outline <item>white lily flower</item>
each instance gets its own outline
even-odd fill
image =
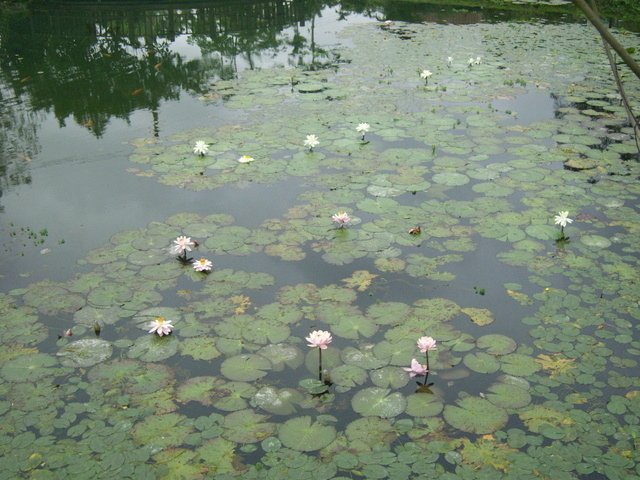
[[[554,217],[555,225],[559,225],[563,228],[565,228],[568,224],[573,223],[573,219],[569,218],[568,216],[569,212],[567,211],[561,211]]]
[[[197,155],[203,156],[207,154],[209,150],[208,144],[206,142],[202,141],[197,141],[193,149],[193,153]]]
[[[315,134],[311,134],[306,136],[306,138],[304,142],[304,146],[309,148],[311,151],[315,147],[320,143],[318,138]]]

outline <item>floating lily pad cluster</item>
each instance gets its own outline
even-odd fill
[[[640,383],[638,376],[640,304],[638,168],[630,130],[616,101],[596,36],[586,26],[537,24],[451,25],[363,25],[347,30],[354,47],[339,52],[343,60],[336,71],[258,70],[214,87],[226,106],[248,116],[236,124],[187,132],[161,140],[140,140],[132,157],[163,183],[193,190],[285,181],[306,190],[282,214],[251,227],[225,213],[182,213],[115,236],[82,260],[83,273],[65,282],[43,281],[0,295],[1,336],[0,357],[0,467],[9,476],[154,478],[326,478],[358,476],[369,478],[530,478],[576,478],[585,474],[629,479],[640,474]],[[169,255],[170,242],[179,234],[196,238],[217,267],[205,277]],[[416,357],[416,339],[426,334],[438,339],[438,350],[431,360],[433,386],[415,385],[403,369]],[[503,105],[530,91],[551,99],[552,115],[525,123]],[[318,357],[302,340],[315,327],[331,331],[335,341],[322,353],[325,381],[316,380]],[[570,211],[575,222],[567,228],[568,242],[558,242],[553,217],[559,209]],[[144,326],[157,315],[171,320],[176,330],[169,336],[148,335]],[[331,281],[290,281],[282,276],[283,268],[299,269],[311,277],[324,266]],[[346,210],[354,221],[339,230],[332,225],[331,213]],[[304,136],[313,132],[322,142],[311,153],[303,148]],[[192,154],[195,139],[211,144],[207,155]],[[365,120],[372,126],[364,142],[354,127]],[[415,71],[427,66],[434,73],[426,86]],[[470,69],[464,59],[478,54],[484,60]],[[71,327],[74,336],[56,339],[58,332]],[[253,163],[236,162],[244,153],[255,158]],[[486,272],[500,268],[500,279]],[[488,282],[473,290],[473,280]]]

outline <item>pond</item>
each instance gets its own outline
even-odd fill
[[[640,269],[639,152],[596,31],[583,20],[564,12],[537,17],[529,6],[502,11],[408,4],[323,3],[296,1],[163,4],[62,3],[9,12],[0,17],[0,174],[0,418],[0,478],[176,478],[625,479],[640,476]],[[632,106],[640,109],[640,84],[623,65],[620,70]],[[614,30],[626,46],[638,45],[638,34]]]

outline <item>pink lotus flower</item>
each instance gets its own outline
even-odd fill
[[[148,324],[151,328],[148,333],[155,333],[160,336],[172,334],[171,333],[174,327],[171,323],[171,321],[166,320],[166,318],[162,316],[157,316],[153,321]]]
[[[189,237],[183,236],[179,236],[173,241],[174,245],[171,246],[171,253],[175,255],[184,254],[189,251],[195,246],[195,242]]]
[[[203,258],[201,258],[201,259],[193,261],[193,267],[195,271],[202,272],[208,272],[212,270],[213,266],[212,262],[210,260]]]
[[[351,221],[351,217],[347,214],[349,213],[342,211],[344,212],[339,212],[331,216],[333,222],[337,223],[339,226],[341,228],[346,225]]]
[[[410,374],[410,378],[411,377],[426,375],[428,371],[428,370],[426,366],[419,363],[416,359],[412,359],[410,368],[403,368],[403,371],[404,370]]]
[[[329,331],[316,330],[311,332],[309,336],[304,339],[308,342],[308,346],[314,348],[318,348],[322,350],[327,349],[328,345],[332,342],[332,337]]]
[[[425,353],[429,351],[437,349],[436,348],[436,340],[431,337],[427,336],[424,336],[419,338],[417,342],[417,346],[422,353]]]

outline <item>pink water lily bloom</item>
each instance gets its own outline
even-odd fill
[[[173,241],[174,245],[171,246],[171,253],[177,255],[182,254],[186,252],[191,250],[195,245],[195,241],[192,241],[190,237],[183,236],[179,236]]]
[[[436,348],[436,340],[431,337],[427,336],[422,336],[424,337],[420,337],[417,341],[417,346],[422,353],[425,353],[429,351],[437,349]]]
[[[167,335],[171,334],[174,327],[169,320],[162,316],[159,316],[149,323],[150,328],[149,333],[155,333],[160,336]]]
[[[409,373],[410,377],[422,376],[427,374],[428,370],[426,366],[419,363],[416,359],[412,359],[411,366],[407,368],[405,367],[402,369]]]
[[[203,258],[198,259],[200,260],[194,260],[193,263],[193,267],[195,271],[202,272],[208,272],[212,270],[213,266],[212,262],[210,260]]]
[[[331,216],[333,222],[337,223],[340,227],[342,227],[346,225],[351,221],[351,217],[347,214],[349,213],[342,211],[344,212],[339,212]]]
[[[318,348],[322,350],[327,349],[328,345],[332,342],[332,337],[329,331],[315,330],[317,331],[312,331],[308,337],[304,338],[308,342],[308,346],[312,348]]]

